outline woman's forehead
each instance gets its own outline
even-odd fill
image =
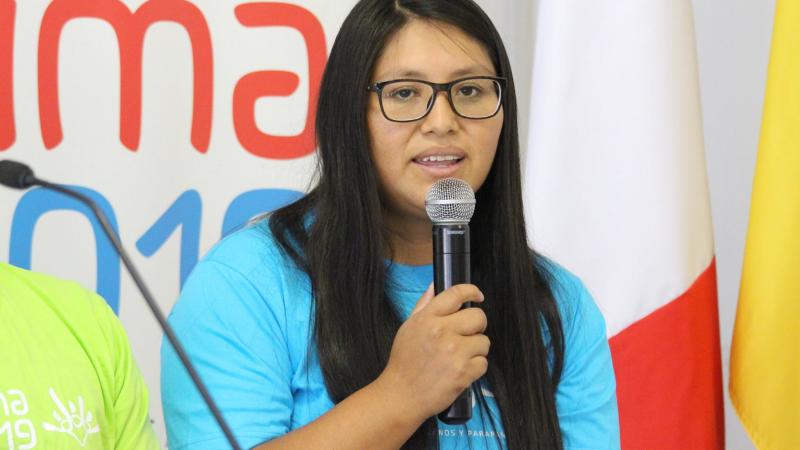
[[[454,26],[438,22],[412,20],[390,37],[376,63],[374,73],[374,79],[419,78],[442,82],[465,76],[478,75],[494,75],[495,71],[487,51],[481,43]]]

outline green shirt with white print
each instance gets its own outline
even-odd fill
[[[28,450],[33,449],[59,450],[64,449],[118,450],[159,449],[159,444],[149,421],[147,389],[133,359],[127,338],[120,322],[101,297],[75,284],[0,263],[0,449]]]

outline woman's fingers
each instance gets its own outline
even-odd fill
[[[462,305],[467,302],[481,302],[485,299],[482,293],[475,285],[467,284],[459,284],[451,287],[433,298],[430,303],[430,309],[433,314],[440,316],[445,316],[450,315],[460,310]]]
[[[476,335],[463,338],[463,343],[459,350],[465,357],[478,357],[476,356],[487,357],[490,349],[490,341],[488,337],[484,335]]]
[[[479,308],[466,308],[454,313],[449,319],[452,323],[453,331],[462,336],[470,336],[483,333],[486,329],[488,321],[484,311]]]

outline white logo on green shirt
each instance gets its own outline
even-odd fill
[[[73,400],[67,403],[68,407],[61,401],[52,387],[49,390],[50,396],[58,409],[53,411],[53,416],[58,426],[47,422],[41,423],[44,430],[52,432],[64,433],[74,438],[84,448],[88,438],[91,434],[99,433],[100,429],[98,425],[94,424],[94,418],[91,411],[86,411],[84,401],[82,396],[77,396],[77,408]]]

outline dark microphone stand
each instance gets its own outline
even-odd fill
[[[78,200],[88,206],[100,223],[104,232],[111,242],[147,304],[166,336],[215,419],[233,450],[242,450],[229,427],[189,359],[173,330],[166,320],[162,312],[154,300],[152,295],[139,274],[110,225],[106,216],[94,201],[81,193],[60,185],[48,182],[35,177],[32,170],[24,164],[4,159],[0,164],[0,184],[13,188],[23,190],[33,186],[37,186],[56,191]]]

